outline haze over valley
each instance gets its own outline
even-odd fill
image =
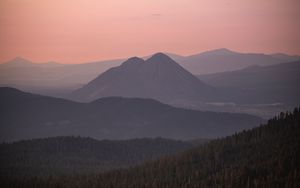
[[[103,97],[115,96],[130,97],[152,98],[174,106],[200,110],[207,110],[229,112],[242,112],[260,116],[264,118],[269,118],[281,111],[292,109],[295,103],[299,103],[299,89],[298,84],[299,76],[298,56],[280,55],[248,54],[236,53],[224,48],[185,57],[179,55],[158,53],[152,57],[121,59],[81,64],[67,65],[54,62],[42,63],[36,63],[20,58],[16,58],[0,65],[0,84],[5,87],[14,87],[26,91],[56,97],[64,98],[79,101],[91,101]],[[192,74],[188,71],[197,72],[196,65],[200,71],[206,69],[201,67],[210,67],[206,74]],[[222,64],[222,69],[216,63]],[[190,65],[195,65],[194,67],[189,69]],[[219,72],[220,70],[229,70],[224,72]],[[276,83],[275,87],[268,87]]]

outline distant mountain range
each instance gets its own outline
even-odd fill
[[[110,60],[79,64],[60,64],[55,62],[41,63],[34,63],[23,58],[18,57],[8,62],[0,64],[0,85],[2,86],[15,87],[24,90],[52,96],[63,96],[71,91],[79,88],[110,68],[118,66],[127,59],[122,59]],[[284,62],[288,62],[300,59],[300,56],[292,56],[284,54],[273,54],[269,55],[261,54],[247,54],[235,52],[225,49],[219,49],[188,56],[183,56],[170,53],[165,53],[168,55],[187,70],[194,74],[205,74],[212,73],[235,70],[247,67],[247,66],[256,65],[266,66]],[[149,58],[149,56],[144,58]]]
[[[68,93],[80,87],[96,77],[101,73],[112,67],[120,65],[124,60],[112,60],[95,62],[80,64],[61,64],[53,62],[43,63],[34,63],[28,60],[21,58],[16,58],[8,62],[0,64],[0,86],[14,87],[20,89],[37,93],[46,95],[55,96],[64,96]]]
[[[169,103],[175,101],[209,100],[211,98],[216,95],[215,88],[205,84],[183,68],[165,54],[161,53],[157,53],[145,61],[143,59],[135,57],[129,59],[119,66],[110,69],[99,76],[81,88],[75,91],[72,95],[72,99],[76,99],[80,101],[91,101],[102,97],[117,96],[127,97],[150,98],[158,100],[165,103]]]
[[[151,98],[174,106],[192,109],[228,112],[239,112],[257,115],[264,118],[269,118],[282,111],[287,111],[299,103],[299,91],[298,87],[300,67],[298,65],[300,61],[288,62],[299,58],[299,56],[291,56],[283,54],[273,54],[269,55],[259,54],[243,54],[224,49],[218,49],[187,57],[169,53],[165,54],[159,53],[155,55],[142,58],[130,58],[126,60],[116,60],[74,65],[64,65],[53,62],[42,64],[33,63],[27,60],[19,58],[7,63],[0,65],[0,86],[18,88],[22,90],[49,96],[65,98],[80,101],[91,101],[103,97],[117,96],[128,97]],[[227,67],[230,71],[201,75],[197,75],[198,79],[186,70],[186,65],[194,64],[198,58],[203,59],[196,65],[208,64],[213,68]],[[220,57],[233,63],[213,63]],[[230,69],[242,68],[236,71]],[[206,63],[205,59],[212,59]],[[277,61],[268,61],[275,58]],[[179,63],[168,57],[176,59]],[[196,67],[189,70],[197,70]],[[190,58],[194,60],[186,61]],[[270,59],[265,61],[261,59]]]
[[[282,53],[273,53],[275,54],[271,54],[269,55],[277,59],[280,59],[287,62],[299,61],[300,60],[300,56],[298,55],[289,55]]]
[[[164,103],[179,107],[202,110],[220,111],[227,112],[242,112],[261,116],[262,117],[269,118],[282,111],[290,109],[296,104],[300,103],[299,97],[300,62],[282,63],[274,65],[266,66],[253,65],[243,69],[205,75],[198,75],[199,80],[166,55],[159,53],[145,60],[136,57],[128,59],[120,66],[112,68],[97,77],[86,85],[72,93],[70,99],[84,102],[94,100],[103,97],[119,96],[124,97],[152,98]]]
[[[50,137],[52,138],[35,139],[10,143],[4,143],[0,144],[0,162],[1,166],[0,171],[0,177],[7,176],[14,176],[12,177],[23,176],[69,175],[101,172],[118,168],[124,168],[139,164],[146,161],[157,159],[161,157],[177,153],[194,147],[191,144],[181,141],[159,138],[152,139],[148,138],[125,140],[97,140],[85,137]]]
[[[229,135],[235,132],[253,127],[259,125],[263,120],[255,116],[243,114],[220,113],[214,112],[206,112],[177,108],[157,102],[151,99],[132,99],[116,97],[104,98],[88,103],[78,103],[66,100],[25,93],[15,89],[9,88],[0,88],[0,141],[7,141],[34,138],[75,135],[88,136],[99,139],[122,139],[148,137],[161,137],[179,139],[212,138]]]
[[[40,67],[49,67],[47,68],[55,67],[59,67],[64,66],[66,65],[62,64],[52,61],[47,62],[43,63],[34,63],[29,60],[26,59],[21,57],[17,57],[5,63],[1,64],[0,63],[0,68],[2,69],[17,68]]]
[[[299,85],[300,81],[300,60],[295,62],[278,64],[270,66],[253,66],[245,68],[240,70],[217,73],[205,75],[198,75],[198,78],[206,83],[215,87],[222,88],[228,88],[233,91],[231,100],[238,103],[254,104],[273,103],[296,104],[300,104],[300,89]]]
[[[180,63],[180,65],[189,71],[194,74],[207,74],[219,72],[230,71],[241,69],[250,66],[254,65],[267,66],[285,62],[295,61],[296,60],[300,60],[300,56],[292,56],[284,54],[272,54],[270,55],[254,53],[242,53],[236,52],[223,48],[192,55],[184,57],[178,57],[174,56],[174,60]]]

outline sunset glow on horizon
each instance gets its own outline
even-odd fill
[[[235,51],[246,52],[272,53],[281,52],[289,54],[300,54],[300,0],[294,0],[167,0],[124,0],[120,1],[112,0],[0,0],[0,62],[7,61],[17,56],[24,57],[36,62],[57,61],[63,63],[80,63],[98,60],[124,58],[132,56],[145,56],[159,51],[166,52],[171,52],[182,55],[188,55],[218,48],[228,48]]]

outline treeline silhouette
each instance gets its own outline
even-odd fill
[[[139,164],[147,160],[153,160],[163,156],[174,154],[194,147],[192,144],[181,141],[159,138],[147,138],[124,140],[97,140],[90,138],[69,136],[67,137],[58,137],[21,141],[13,143],[8,143],[0,144],[0,160],[1,164],[0,173],[1,176],[31,176],[62,175],[71,175],[89,173],[101,172],[118,168],[128,167]]]
[[[87,187],[116,188],[124,188],[128,187],[133,188],[155,188],[166,187],[170,188],[201,187],[265,187],[269,188],[280,187],[300,187],[300,108],[296,108],[293,112],[282,113],[274,118],[269,120],[267,124],[261,126],[253,129],[244,131],[225,138],[213,140],[207,144],[173,156],[165,157],[155,161],[145,163],[139,166],[126,169],[114,170],[109,172],[72,176],[61,176],[57,177],[49,176],[44,177],[18,178],[10,178],[2,179],[2,185],[13,187]]]

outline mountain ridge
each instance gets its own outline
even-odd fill
[[[111,68],[81,88],[73,92],[71,98],[81,101],[91,101],[101,97],[116,96],[130,97],[151,98],[164,102],[181,99],[199,99],[213,96],[214,88],[205,84],[183,68],[168,56],[162,53],[157,53],[146,60],[136,57],[130,58],[123,63],[118,67]]]
[[[300,94],[300,90],[298,86],[300,81],[300,61],[294,61],[296,62],[282,63],[278,64],[269,66],[253,66],[249,67],[239,70],[217,73],[205,75],[198,75],[197,77],[207,83],[216,87],[228,88],[237,89],[241,91],[244,96],[235,96],[235,98],[246,103],[255,103],[257,104],[265,102],[266,103],[275,103],[277,102],[294,105],[300,102],[298,99]],[[237,93],[232,95],[238,95],[238,91]],[[248,96],[248,100],[244,98]]]
[[[265,120],[255,116],[244,114],[222,113],[191,110],[173,107],[151,99],[129,98],[112,97],[106,98],[102,98],[90,103],[80,103],[59,98],[55,98],[25,93],[15,89],[0,88],[0,111],[1,115],[0,122],[0,141],[6,141],[33,138],[74,135],[87,136],[99,139],[126,139],[140,137],[161,137],[177,139],[210,138],[227,135],[239,130],[246,129],[256,126]],[[15,118],[17,114],[18,118]]]
[[[256,65],[267,66],[276,64],[281,63],[288,62],[291,60],[300,59],[300,56],[293,56],[285,54],[283,55],[276,55],[260,53],[247,53],[237,52],[224,48],[219,49],[211,50],[196,54],[184,57],[177,60],[180,64],[182,66],[189,71],[194,74],[208,74],[227,71],[231,71],[240,69],[245,68],[252,65]]]
[[[115,59],[113,60],[107,60],[90,62],[79,64],[60,64],[63,66],[52,66],[42,65],[45,63],[36,63],[32,66],[7,66],[5,62],[0,64],[0,86],[6,86],[19,88],[19,89],[51,96],[66,97],[68,93],[81,87],[95,78],[100,74],[113,67],[118,66],[127,59]],[[173,59],[186,69],[194,74],[205,74],[239,69],[256,64],[263,65],[269,65],[284,62],[288,62],[292,59],[300,59],[300,56],[293,56],[285,54],[267,54],[263,57],[267,57],[259,60],[258,64],[255,58],[250,61],[248,59],[249,55],[228,49],[224,50],[239,54],[243,54],[245,55],[237,55],[241,58],[235,58],[235,62],[233,64],[230,58],[226,57],[224,63],[222,59],[212,56],[203,59],[201,55],[202,53],[206,53],[212,51],[219,51],[217,49],[186,56],[176,55],[178,54],[166,53]],[[142,59],[147,59],[151,56],[147,56]],[[252,53],[251,57],[256,54]],[[269,61],[271,57],[271,63]]]

